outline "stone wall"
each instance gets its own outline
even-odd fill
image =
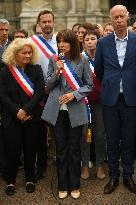
[[[16,28],[22,28],[26,29],[29,33],[30,34],[32,34],[33,26],[35,24],[37,16],[40,11],[45,9],[49,9],[53,11],[55,15],[55,31],[57,31],[64,28],[71,28],[73,24],[80,22],[81,23],[85,22],[98,23],[104,24],[107,20],[108,19],[109,7],[109,0],[24,0],[20,1],[12,0],[6,0],[2,2],[4,3],[0,3],[0,17],[3,18],[7,18],[10,22],[11,26],[11,30],[14,30]]]
[[[84,22],[99,23],[104,24],[107,20],[108,19],[109,5],[108,0],[79,0],[37,0],[39,1],[33,0],[25,0],[23,1],[22,2],[22,8],[20,16],[20,23],[21,27],[27,29],[31,34],[32,32],[32,27],[33,25],[36,21],[37,16],[40,11],[44,9],[49,9],[53,11],[55,15],[55,31],[57,31],[64,28],[71,28],[73,24],[77,23],[78,22],[82,23]]]

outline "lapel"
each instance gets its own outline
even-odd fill
[[[130,56],[130,54],[133,50],[133,45],[134,47],[133,42],[133,38],[131,34],[132,33],[128,31],[128,38],[126,52],[123,65],[123,67],[124,69],[129,62]]]
[[[119,69],[121,68],[119,62],[116,48],[115,37],[113,31],[108,37],[109,37],[108,41],[109,39],[109,46],[110,44],[109,48],[110,46],[110,51],[109,51],[115,64],[116,64]]]

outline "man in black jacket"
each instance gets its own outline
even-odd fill
[[[3,67],[2,55],[4,51],[7,47],[9,44],[10,43],[8,39],[9,27],[9,22],[5,19],[0,19],[0,68]],[[1,125],[1,121],[0,124],[0,173],[3,173],[5,165],[5,156],[3,143],[2,134]],[[0,105],[0,116],[1,114],[1,108],[2,110],[1,106],[1,102]],[[1,120],[1,115],[0,117],[0,122]]]

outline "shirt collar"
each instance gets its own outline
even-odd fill
[[[1,48],[2,46],[2,48],[6,46],[8,42],[8,38],[4,43],[0,45]]]
[[[52,41],[55,37],[55,35],[53,34],[50,39],[46,40],[47,41]],[[45,37],[41,34],[43,37],[43,38]]]
[[[122,39],[118,38],[118,37],[115,32],[114,30],[115,41],[120,40],[118,41],[123,41],[128,40],[128,28],[127,30],[127,35]]]

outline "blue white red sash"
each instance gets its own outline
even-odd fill
[[[80,86],[81,88],[83,84],[82,82],[79,78],[75,70],[66,58],[64,58],[64,68],[62,69],[62,73],[68,83],[73,90],[76,90],[80,88]],[[86,98],[85,96],[84,101],[86,105],[88,117],[88,121],[90,125],[91,123],[91,112],[88,101],[87,96]]]
[[[82,53],[88,60],[90,64],[90,68],[93,74],[95,75],[94,72],[94,62],[90,57],[86,51],[83,51]]]
[[[51,55],[52,57],[52,55],[56,56],[56,60],[57,58],[57,57],[56,53],[53,48],[49,45],[45,38],[41,35],[35,35],[31,36],[31,38],[33,41],[38,47],[46,57],[47,58],[49,59]]]
[[[15,79],[21,87],[29,97],[32,97],[34,93],[34,85],[26,75],[23,70],[24,69],[18,68],[20,67],[9,66],[9,69]]]

